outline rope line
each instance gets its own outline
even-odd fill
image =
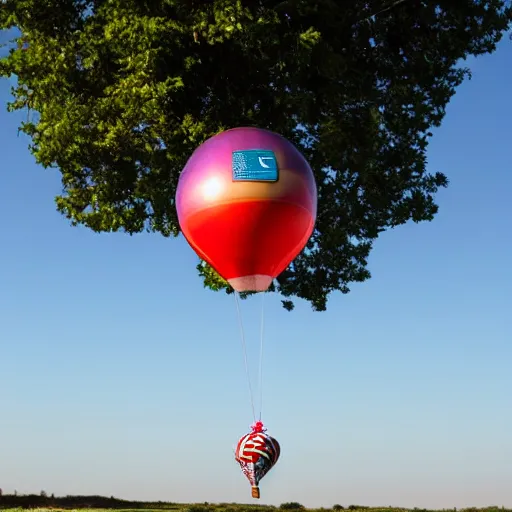
[[[247,378],[250,396],[251,405],[254,422],[256,422],[256,418],[254,402],[250,376],[248,364],[247,351],[245,336],[241,314],[239,300],[239,294],[235,291],[234,293],[237,312],[239,322],[244,359]]]
[[[262,295],[261,310],[261,314],[260,337],[260,345],[259,368],[259,385],[260,397],[259,420],[261,421],[262,412],[263,396],[263,388],[262,384],[263,380],[263,357],[264,335],[264,323],[265,317],[264,315],[265,311],[264,307],[265,303],[265,297],[266,293],[264,291]]]

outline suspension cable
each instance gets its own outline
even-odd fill
[[[237,291],[234,292],[237,312],[239,322],[242,346],[244,358],[246,374],[247,378],[250,396],[250,400],[254,422],[256,422],[256,418],[255,411],[253,395],[249,370],[248,363],[247,353],[247,349],[244,330],[243,325],[240,308],[239,299],[239,295]]]
[[[260,394],[259,407],[259,421],[261,421],[262,412],[263,394],[263,387],[262,383],[263,379],[263,357],[264,335],[264,325],[265,315],[264,317],[265,309],[265,297],[266,293],[264,291],[262,294],[261,309],[261,314],[260,337],[260,345],[259,368],[259,390]]]

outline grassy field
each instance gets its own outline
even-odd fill
[[[0,512],[24,512],[29,509],[33,512],[68,512],[73,511],[96,512],[191,512],[442,512],[438,511],[416,508],[376,507],[368,507],[357,505],[344,505],[336,504],[329,508],[307,509],[299,503],[293,502],[284,503],[279,506],[271,506],[255,504],[217,503],[193,503],[189,504],[158,501],[154,502],[133,501],[125,500],[113,497],[72,495],[62,496],[49,495],[43,491],[39,494],[2,494],[0,488]],[[443,509],[444,512],[512,512],[512,510],[499,506],[491,506],[483,508]]]
[[[353,505],[349,507],[342,507],[338,504],[332,508],[306,509],[298,504],[284,504],[278,507],[260,505],[240,504],[186,504],[162,503],[161,509],[151,506],[147,508],[74,508],[44,507],[27,507],[5,508],[0,505],[0,509],[4,512],[24,512],[29,508],[33,512],[68,512],[73,511],[96,512],[111,512],[114,510],[117,512],[157,512],[155,511],[167,512],[170,510],[175,510],[181,512],[259,512],[294,511],[307,510],[313,512],[337,512],[344,510],[355,512],[442,512],[432,510],[413,508],[412,509],[389,507],[368,507]],[[463,512],[512,512],[512,509],[508,509],[501,507],[492,506],[484,508],[443,509],[444,512],[450,511]]]

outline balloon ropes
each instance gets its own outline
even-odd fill
[[[249,376],[245,338],[240,311],[239,294],[243,292],[263,292],[263,297],[275,278],[284,271],[305,247],[314,229],[317,211],[317,189],[313,173],[307,161],[293,144],[276,133],[252,127],[243,127],[228,130],[211,137],[194,151],[180,175],[176,196],[176,204],[179,223],[184,236],[197,255],[217,271],[234,290],[254,420],[251,430],[238,441],[235,458],[251,485],[253,498],[260,498],[259,482],[278,460],[280,453],[280,444],[268,434],[261,420],[261,389],[263,338],[263,308],[262,315],[259,376],[260,384],[260,416],[256,417],[252,389]]]

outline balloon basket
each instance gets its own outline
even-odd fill
[[[255,486],[253,486],[252,489],[252,497],[256,499],[259,499],[260,497],[260,492],[259,487]]]

